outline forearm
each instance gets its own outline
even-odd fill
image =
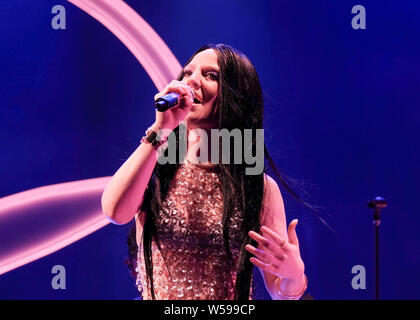
[[[157,152],[151,144],[146,143],[142,143],[124,163],[113,176],[103,193],[101,201],[104,214],[111,218],[116,224],[122,224],[129,223],[142,203],[145,190],[155,167],[157,159]],[[158,128],[152,125],[152,128],[158,131]]]

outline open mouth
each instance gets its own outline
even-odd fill
[[[194,103],[197,104],[201,104],[201,101],[196,98],[194,98]]]

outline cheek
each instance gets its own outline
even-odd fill
[[[218,94],[218,88],[216,87],[212,88],[209,91],[209,97],[211,97],[211,99],[209,100],[213,101],[217,98]]]
[[[219,86],[217,82],[207,82],[205,86],[203,86],[203,90],[204,88],[206,92],[208,97],[212,99],[214,99],[216,95],[217,95],[219,90]]]
[[[214,95],[217,96],[219,95],[219,86],[220,85],[216,84],[213,90],[214,91]]]

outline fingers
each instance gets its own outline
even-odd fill
[[[169,93],[176,93],[180,95],[177,105],[173,107],[173,109],[177,108],[184,109],[188,111],[190,106],[191,108],[194,102],[192,89],[184,83],[181,82],[177,80],[173,80],[166,86],[164,90],[155,95],[154,99],[156,100],[161,97]]]
[[[262,250],[258,249],[251,245],[247,244],[245,247],[246,250],[253,254],[265,263],[270,264],[275,264],[275,260],[276,260],[272,255]]]
[[[270,272],[274,274],[276,274],[276,267],[271,264],[264,263],[264,262],[256,258],[252,257],[251,259],[250,257],[250,262],[254,264],[256,266],[265,271]]]
[[[185,96],[183,96],[180,98],[179,105],[182,109],[184,107],[188,107],[192,106],[193,102],[194,102],[193,98]]]
[[[269,228],[265,226],[264,226],[260,228],[266,238],[270,240],[274,243],[280,248],[285,251],[289,249],[288,247],[288,243],[287,239],[284,239],[278,235],[278,233]]]
[[[262,257],[264,256],[259,255],[259,257],[263,259],[264,260],[271,262],[278,260],[283,261],[285,257],[286,250],[282,247],[278,245],[274,242],[272,240],[268,239],[253,231],[250,231],[249,234],[252,239],[256,240],[259,245],[260,245],[262,249],[265,249],[265,251],[269,252],[271,259],[267,260],[267,256]],[[249,246],[253,248],[255,248],[250,245],[248,245],[244,248],[246,249],[257,256],[258,256],[255,252],[256,251],[252,251],[248,250]],[[274,257],[275,259],[271,258]]]
[[[155,95],[154,99],[156,100],[170,92],[177,93],[181,96],[183,97],[185,96],[191,98],[193,101],[193,94],[191,88],[189,87],[185,84],[181,82],[176,80],[172,80],[163,90]]]
[[[254,231],[249,231],[249,233],[248,233],[251,238],[255,240],[261,245],[271,250],[274,250],[275,248],[274,243],[270,240],[265,237],[262,236]]]
[[[299,246],[299,243],[296,231],[296,227],[298,223],[298,219],[295,219],[289,224],[288,229],[288,236],[291,244],[293,244]]]
[[[265,226],[261,227],[261,230],[265,236],[273,241],[280,247],[284,249],[286,249],[286,246],[288,242],[286,239],[284,239],[278,235],[278,233],[269,228]]]

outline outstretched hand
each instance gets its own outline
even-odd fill
[[[249,244],[245,245],[245,249],[254,255],[250,260],[253,264],[263,270],[271,273],[278,277],[292,279],[290,280],[300,279],[304,272],[304,264],[300,255],[299,242],[296,232],[297,218],[288,225],[288,240],[283,238],[276,232],[266,226],[262,226],[261,229],[262,235],[252,230],[248,233],[251,238],[257,241],[259,249]]]

